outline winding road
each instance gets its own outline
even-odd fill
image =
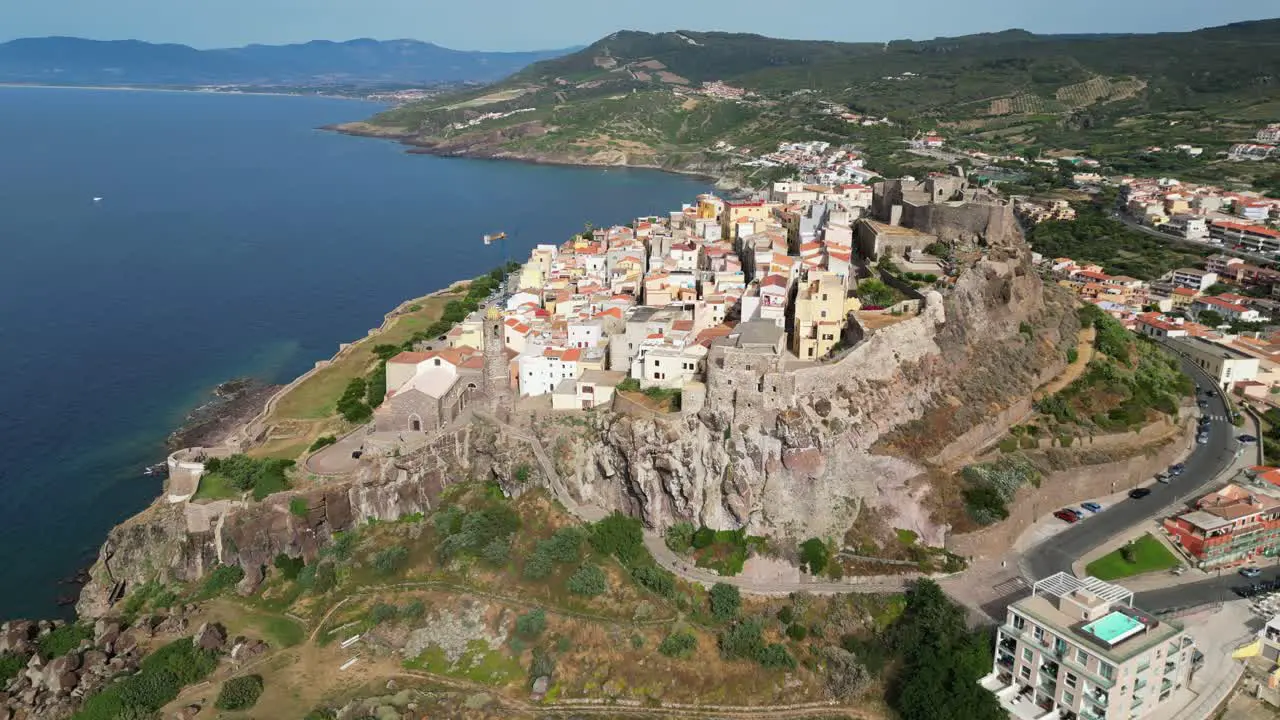
[[[1185,471],[1167,484],[1152,483],[1150,496],[1140,499],[1128,499],[1062,532],[1028,552],[1023,560],[1023,566],[1033,581],[1061,571],[1071,573],[1072,563],[1109,539],[1135,526],[1169,514],[1219,479],[1219,475],[1234,462],[1237,445],[1235,438],[1236,427],[1228,419],[1212,421],[1208,443],[1196,446],[1185,462]],[[1135,604],[1152,612],[1207,604],[1232,597],[1231,588],[1242,583],[1233,573],[1228,576],[1139,593],[1135,596]],[[1216,418],[1229,418],[1230,412],[1220,391],[1210,398],[1205,413]],[[1185,372],[1203,386],[1212,387],[1214,382],[1186,358],[1180,358]],[[1280,575],[1280,571],[1273,571],[1271,575]]]

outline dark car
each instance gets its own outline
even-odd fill
[[[1134,488],[1129,493],[1129,497],[1133,499],[1141,499],[1151,494],[1151,490],[1147,488]]]
[[[1068,509],[1063,509],[1055,512],[1053,516],[1068,523],[1076,523],[1080,518],[1072,511]]]
[[[1253,443],[1257,442],[1257,438],[1254,436],[1246,434],[1242,434],[1237,437],[1237,440],[1242,443]]]
[[[1185,465],[1182,463],[1178,463],[1173,465],[1169,469],[1169,473],[1172,475],[1179,475],[1183,473],[1185,469]]]

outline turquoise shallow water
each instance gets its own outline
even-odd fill
[[[164,435],[221,380],[248,374],[273,382],[287,381],[378,323],[399,302],[500,264],[501,249],[481,245],[480,234],[501,230],[511,233],[513,258],[539,242],[559,242],[589,221],[600,226],[671,209],[707,188],[698,180],[644,171],[580,169],[406,155],[396,144],[341,136],[313,128],[369,116],[376,106],[330,99],[0,87],[0,617],[54,615],[56,598],[76,590],[58,583],[91,561],[110,527],[145,506],[160,491],[158,482],[140,476],[142,466],[162,459]]]

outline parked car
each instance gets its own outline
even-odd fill
[[[1197,444],[1204,445],[1202,444],[1207,444],[1208,440],[1208,435],[1199,435],[1196,439]]]
[[[1098,503],[1094,502],[1086,502],[1082,504],[1082,508],[1092,513],[1096,513],[1102,511],[1103,506]]]
[[[1076,523],[1079,519],[1074,512],[1068,509],[1062,509],[1055,512],[1053,516],[1068,523]]]
[[[1170,571],[1172,575],[1178,576],[1182,575],[1186,572],[1186,568],[1181,566],[1174,568]]]
[[[1171,480],[1170,474],[1165,472],[1160,472],[1155,477],[1156,481],[1163,484],[1169,484]]]
[[[1239,574],[1247,578],[1254,578],[1261,575],[1261,570],[1255,567],[1246,567],[1239,570]]]
[[[1210,397],[1216,397],[1218,393],[1214,390],[1209,390],[1206,394]]]
[[[1254,436],[1246,434],[1242,434],[1237,437],[1237,440],[1242,443],[1253,443],[1257,442],[1257,438]]]
[[[1185,465],[1182,463],[1178,463],[1171,466],[1168,471],[1171,476],[1177,476],[1182,474],[1185,469]]]
[[[1129,493],[1129,497],[1133,499],[1141,499],[1151,494],[1151,490],[1149,488],[1141,487],[1132,489]]]

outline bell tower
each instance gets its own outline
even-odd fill
[[[505,350],[503,318],[497,304],[492,302],[486,309],[483,333],[484,379],[484,391],[495,409],[503,408],[510,409],[511,401],[509,365]]]

